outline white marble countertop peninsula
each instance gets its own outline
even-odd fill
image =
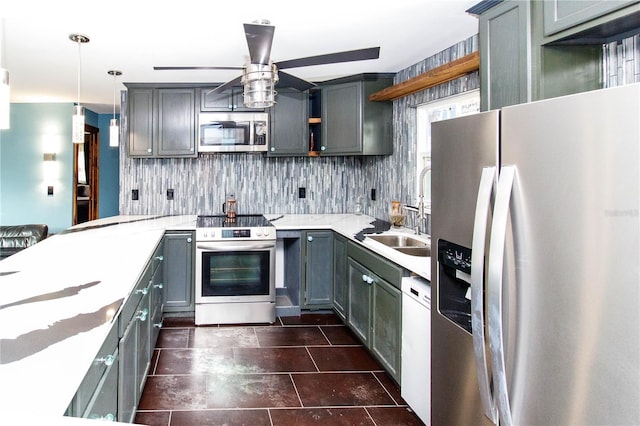
[[[410,271],[430,281],[431,277],[431,257],[420,257],[404,254],[371,239],[365,236],[369,234],[382,233],[386,235],[395,234],[408,235],[430,244],[430,237],[426,235],[415,235],[412,230],[405,228],[396,229],[392,228],[388,230],[374,229],[375,218],[366,215],[342,214],[268,214],[264,216],[279,230],[302,230],[323,229],[332,230],[354,241]]]
[[[196,215],[179,216],[115,216],[75,226],[1,261],[0,268],[0,424],[50,424],[63,425],[80,424],[81,419],[66,419],[63,415],[110,330],[112,322],[137,282],[153,252],[167,230],[194,230],[196,222]],[[278,230],[303,230],[322,229],[333,230],[430,281],[430,258],[405,255],[366,237],[367,232],[373,232],[375,218],[364,215],[344,214],[265,215]],[[410,229],[383,232],[411,234]],[[428,236],[417,237],[429,241]]]
[[[148,260],[167,229],[194,229],[196,216],[155,217],[151,216],[117,216],[84,224],[55,235],[0,262],[0,414],[0,424],[13,424],[18,418],[28,423],[31,415],[49,419],[48,424],[75,424],[75,420],[62,417],[106,337],[116,316],[138,280]]]

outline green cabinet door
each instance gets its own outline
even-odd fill
[[[353,82],[322,87],[322,141],[321,150],[322,154],[357,154],[362,152],[362,82]]]
[[[155,139],[157,146],[157,157],[180,157],[197,156],[196,147],[196,119],[195,115],[196,99],[196,89],[157,89],[156,95],[157,103],[157,133]]]
[[[130,156],[143,157],[153,157],[153,89],[130,89],[127,96],[128,102],[127,114],[128,142],[128,153]]]
[[[531,7],[529,1],[506,1],[493,7],[479,17],[481,96],[481,110],[485,111],[527,102],[532,100],[532,83],[531,69],[535,69],[530,62],[532,57],[531,40],[529,36],[531,23]]]
[[[305,258],[304,264],[303,305],[304,308],[322,308],[331,306],[332,299],[333,277],[333,231],[306,231],[302,233],[303,239]]]
[[[348,312],[347,317],[348,325],[366,346],[370,345],[371,296],[373,279],[367,269],[351,258],[348,258],[347,264],[348,270]]]
[[[268,153],[269,156],[285,156],[308,155],[309,147],[308,124],[308,93],[285,89],[278,92],[276,104],[269,109],[270,121],[270,145]]]
[[[347,240],[338,234],[334,234],[334,266],[333,281],[334,285],[333,292],[333,307],[337,314],[344,320],[347,318],[348,284],[347,267]]]
[[[193,281],[194,259],[194,237],[193,232],[166,232],[164,239],[164,252],[163,273],[164,293],[163,306],[164,312],[192,312],[194,309]]]
[[[371,348],[373,352],[389,373],[393,377],[398,381],[400,380],[402,305],[401,291],[382,279],[376,278],[372,287]]]
[[[638,3],[638,0],[608,0],[604,1],[574,0],[547,0],[543,2],[544,4],[544,31],[545,35],[550,35],[588,21],[633,4]]]

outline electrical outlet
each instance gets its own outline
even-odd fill
[[[299,187],[298,190],[298,198],[306,198],[306,188],[304,187]]]
[[[374,188],[371,189],[371,193],[370,197],[372,201],[375,201],[376,199],[376,189]]]
[[[168,189],[167,192],[167,200],[174,200],[174,190],[172,189]]]
[[[52,186],[48,186],[47,189],[47,195],[49,196],[53,196],[54,194],[54,187]]]
[[[132,196],[132,200],[138,200],[139,198],[139,193],[138,189],[133,189],[131,195]]]

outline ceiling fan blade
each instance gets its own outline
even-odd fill
[[[156,70],[240,70],[244,67],[235,67],[213,66],[154,66],[153,69]]]
[[[248,24],[244,24],[245,33],[249,50],[250,61],[254,64],[269,64],[271,50],[275,27],[270,25],[255,23]]]
[[[290,74],[282,71],[278,71],[279,81],[278,85],[284,87],[290,87],[300,91],[304,91],[317,86],[317,85],[300,78]]]
[[[241,81],[242,76],[239,76],[207,92],[205,95],[222,93],[223,92],[229,88],[238,85]]]
[[[375,48],[370,48],[326,54],[290,60],[276,62],[279,69],[295,68],[300,67],[346,62],[374,59],[379,59],[380,47],[373,47]]]

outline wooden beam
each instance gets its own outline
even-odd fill
[[[479,53],[477,51],[468,55],[438,67],[405,81],[389,87],[374,93],[369,96],[369,101],[384,101],[393,100],[460,77],[468,73],[475,71],[479,69]]]

